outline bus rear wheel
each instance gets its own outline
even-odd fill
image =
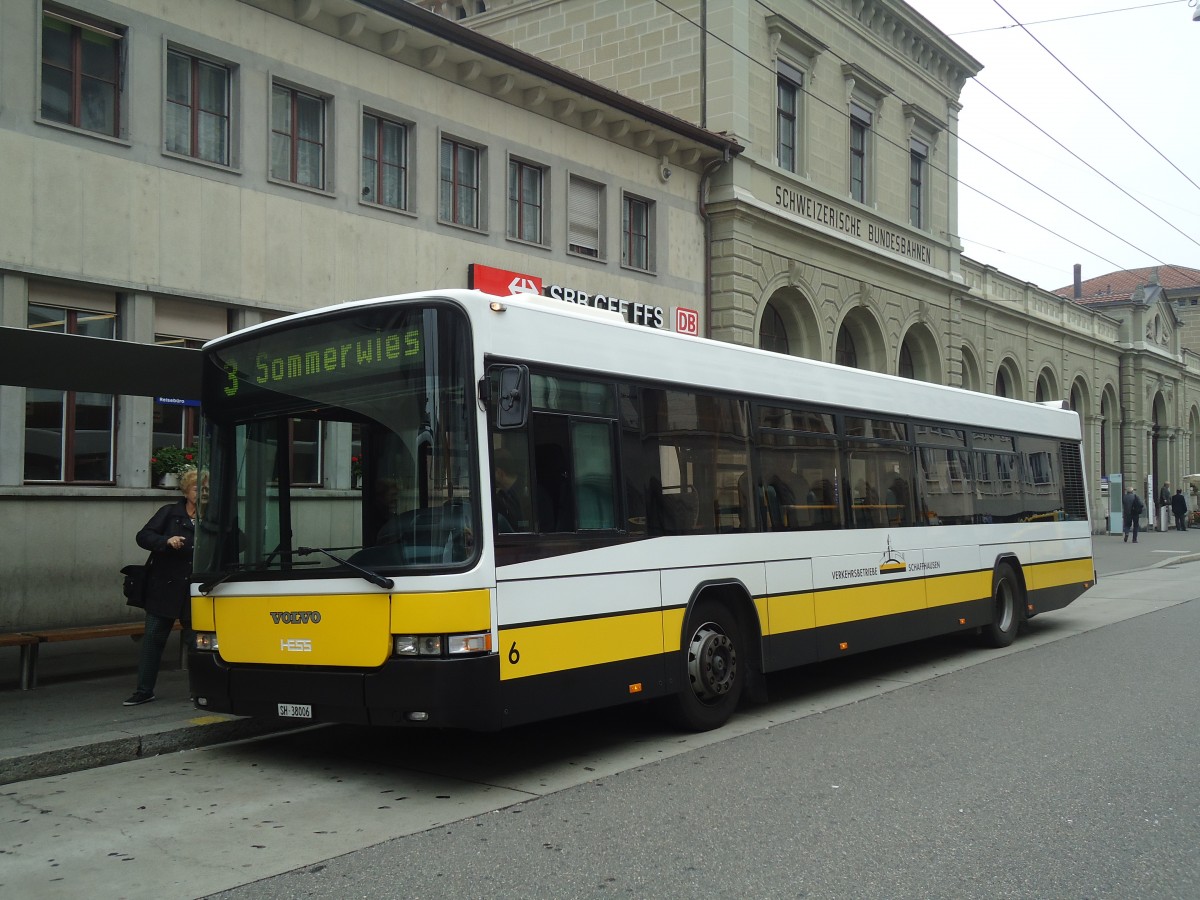
[[[1020,623],[1020,608],[1021,587],[1018,577],[1010,565],[1003,563],[996,566],[993,576],[992,597],[993,621],[983,629],[981,637],[985,645],[994,648],[1003,648],[1012,644],[1017,634]]]
[[[746,661],[738,619],[723,603],[702,600],[693,608],[684,631],[682,648],[684,667],[682,690],[672,698],[671,717],[678,726],[696,731],[705,731],[720,727],[730,718],[739,703],[746,679]]]

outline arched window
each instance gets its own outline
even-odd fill
[[[898,368],[897,374],[901,377],[912,379],[915,378],[915,372],[912,355],[907,340],[902,343],[899,351]]]
[[[789,340],[785,324],[774,303],[769,301],[764,310],[759,333],[759,345],[761,349],[783,354],[790,354]]]
[[[1013,397],[1012,388],[1008,374],[1003,367],[997,371],[995,387],[995,395],[1002,397]]]
[[[857,368],[858,364],[857,354],[854,342],[847,328],[843,326],[840,330],[838,335],[835,352],[835,362],[840,365]]]

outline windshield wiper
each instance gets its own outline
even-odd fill
[[[201,583],[199,586],[200,593],[206,595],[223,582],[230,579],[235,575],[241,574],[249,570],[254,567],[244,565],[235,565],[214,581]]]
[[[321,553],[338,563],[357,573],[366,580],[384,589],[391,590],[394,586],[394,581],[390,578],[381,575],[368,569],[359,566],[323,548],[298,547],[295,552],[300,556],[305,556],[317,553]]]

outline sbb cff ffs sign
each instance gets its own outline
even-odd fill
[[[542,281],[539,277],[471,263],[468,275],[468,287],[499,296],[523,293],[538,295],[542,294]]]
[[[695,336],[699,336],[699,313],[695,310],[682,307],[677,307],[675,311],[675,332]]]

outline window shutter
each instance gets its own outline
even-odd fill
[[[600,254],[600,186],[580,179],[571,179],[568,203],[568,244],[571,251],[598,258]]]

